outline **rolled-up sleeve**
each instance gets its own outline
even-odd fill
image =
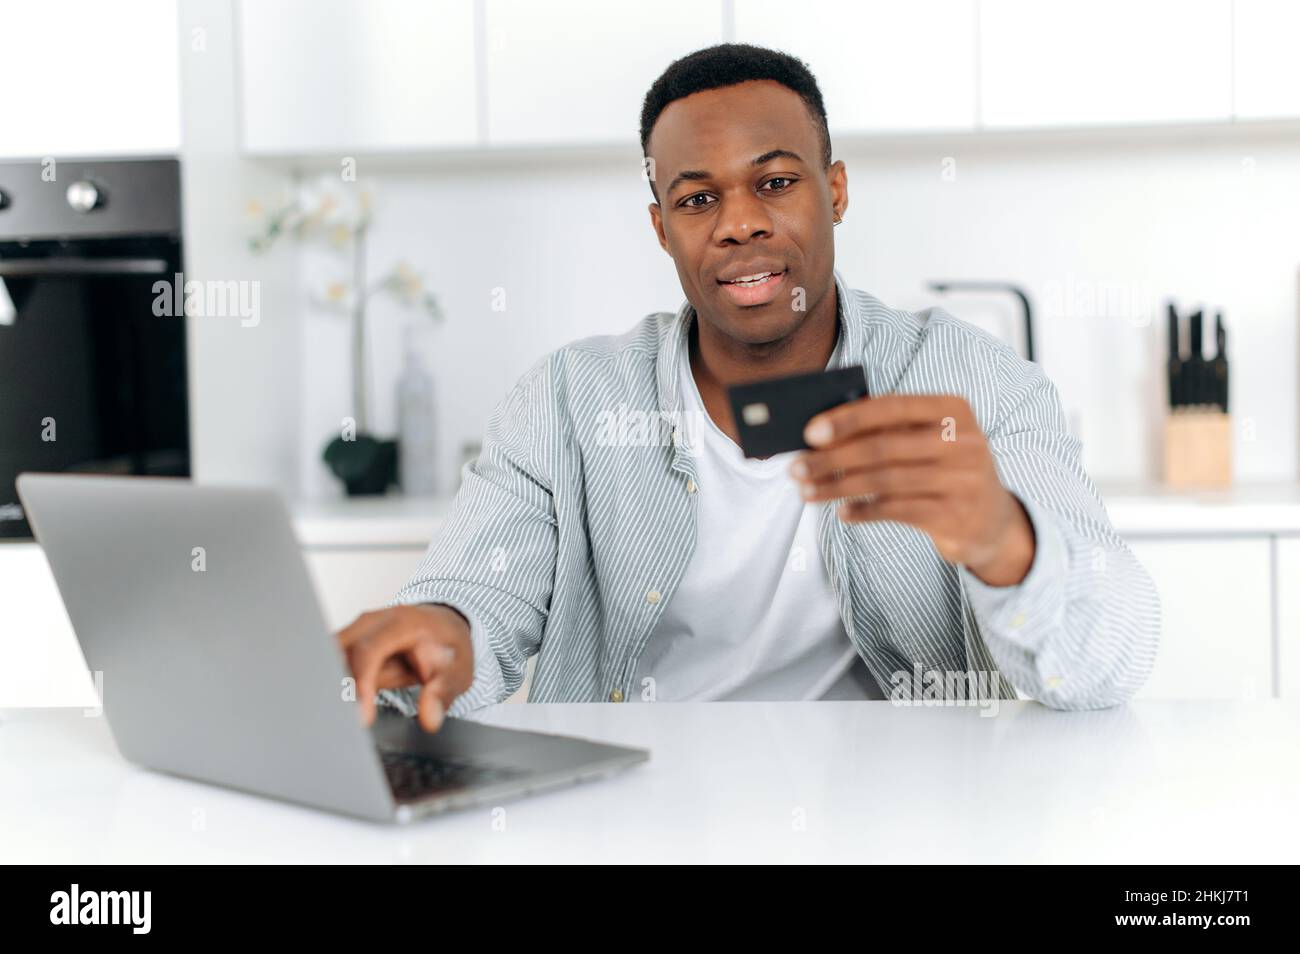
[[[963,566],[958,572],[981,637],[1003,677],[1024,694],[1056,709],[1106,708],[1127,701],[1142,687],[1154,664],[1160,632],[1160,601],[1153,579],[1113,528],[1097,490],[1080,462],[1080,442],[1067,432],[1057,390],[1041,368],[1008,350],[999,356],[1000,414],[986,435],[1002,484],[1022,503],[1033,527],[1036,550],[1026,578],[1011,586],[989,586]]]

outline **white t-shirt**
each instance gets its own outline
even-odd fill
[[[883,697],[848,639],[820,553],[817,537],[818,507],[804,502],[788,469],[798,451],[759,460],[745,458],[738,445],[717,427],[705,410],[686,354],[680,360],[680,386],[688,418],[694,411],[701,426],[681,430],[680,442],[695,457],[697,476],[697,546],[680,584],[664,609],[639,660],[631,696],[639,701],[648,696],[656,701],[861,699]]]

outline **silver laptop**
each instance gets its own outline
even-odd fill
[[[103,709],[117,746],[127,759],[151,769],[373,820],[402,822],[431,813],[482,804],[609,775],[648,759],[648,751],[554,735],[504,729],[450,717],[436,734],[425,733],[414,719],[385,706],[368,730],[345,689],[350,675],[343,655],[325,622],[286,509],[274,490],[201,486],[182,479],[24,474],[16,480],[21,501],[51,567],[90,670],[102,673]]]

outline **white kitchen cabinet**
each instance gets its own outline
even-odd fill
[[[639,119],[644,97],[653,80],[675,59],[722,40],[722,8],[720,0],[662,0],[654,5],[633,7],[599,0],[486,0],[487,136],[490,145],[639,144]]]
[[[0,542],[0,708],[76,707],[89,710],[99,706],[96,690],[43,550],[36,542]]]
[[[793,16],[791,6],[778,0],[734,0],[735,41],[780,49],[804,61],[816,78],[823,95],[832,136],[841,133],[971,130],[976,121],[976,0],[876,0],[847,4],[833,0],[804,0]]]
[[[138,0],[124,4],[111,4],[96,0],[63,0],[57,3],[14,2],[5,4],[0,29],[0,87],[6,91],[0,119],[0,158],[87,157],[176,154],[180,144],[179,56],[183,53],[175,0]]]
[[[982,0],[979,11],[980,105],[982,124],[992,128],[1184,122],[1226,120],[1231,116],[1232,0],[1069,0],[1047,3],[1037,0]]]
[[[303,551],[328,625],[333,632],[352,622],[360,613],[386,606],[416,571],[424,554],[424,548],[310,549]]]
[[[1152,576],[1161,596],[1163,625],[1156,667],[1138,697],[1150,699],[1261,699],[1272,696],[1272,572],[1269,537],[1129,540],[1132,550]]]
[[[1277,607],[1277,659],[1279,696],[1288,699],[1300,699],[1300,537],[1289,536],[1277,538],[1275,576]]]
[[[474,0],[256,0],[240,3],[238,28],[243,112],[243,148],[249,154],[276,154],[431,149],[479,144]]]
[[[1237,118],[1253,119],[1300,118],[1300,57],[1297,53],[1297,42],[1300,37],[1300,4],[1293,0],[1234,0],[1234,112]]]

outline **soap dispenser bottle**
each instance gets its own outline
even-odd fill
[[[426,496],[436,493],[435,460],[435,411],[432,378],[426,370],[415,348],[413,330],[407,326],[404,335],[404,367],[397,384],[398,427],[399,433],[399,481],[404,494],[411,496]]]

